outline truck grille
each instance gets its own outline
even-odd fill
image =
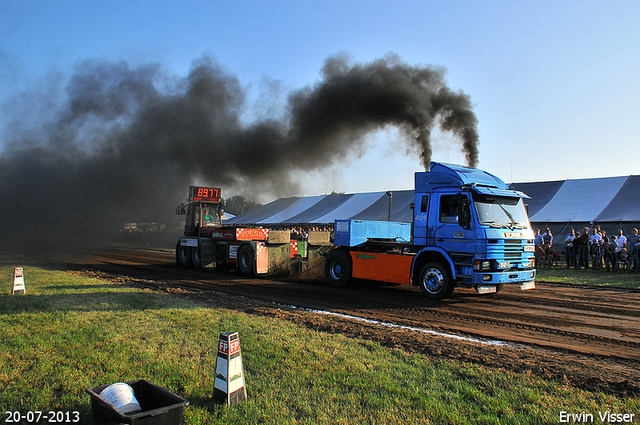
[[[491,239],[488,241],[487,250],[488,258],[501,260],[502,259],[512,261],[517,261],[522,260],[523,252],[523,241],[518,239],[505,239],[503,240]]]

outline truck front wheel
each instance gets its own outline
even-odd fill
[[[449,270],[439,263],[437,262],[430,262],[421,269],[419,276],[419,285],[424,295],[431,299],[439,300],[448,297],[453,291],[454,287]]]
[[[346,286],[350,283],[352,275],[352,267],[351,258],[348,252],[342,249],[336,249],[328,254],[325,261],[325,277],[328,284],[334,287],[342,287]]]

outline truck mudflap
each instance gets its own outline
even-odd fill
[[[525,282],[524,282],[520,284],[520,289],[522,290],[526,290],[535,289],[535,281],[533,280]]]

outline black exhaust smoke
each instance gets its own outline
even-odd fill
[[[409,145],[419,152],[426,169],[432,157],[430,134],[436,124],[460,140],[469,166],[476,167],[478,159],[477,121],[468,95],[447,88],[443,67],[410,66],[393,55],[365,64],[351,64],[345,56],[335,56],[326,60],[320,82],[289,94],[284,118],[259,120],[247,125],[241,121],[246,96],[239,81],[208,56],[195,61],[188,76],[182,79],[166,75],[157,64],[131,68],[126,62],[115,63],[93,60],[80,62],[66,87],[66,99],[61,103],[44,97],[42,93],[21,94],[4,107],[16,118],[2,131],[3,147],[0,157],[0,236],[6,244],[65,245],[104,240],[104,232],[119,228],[125,221],[170,221],[176,204],[184,200],[187,186],[197,180],[226,188],[235,188],[245,194],[260,193],[284,196],[299,188],[293,177],[298,170],[320,170],[364,149],[364,135],[390,125],[399,128],[407,140],[389,142]],[[47,114],[30,121],[22,119],[19,100],[27,104],[47,104]]]
[[[442,130],[450,131],[460,140],[469,166],[476,167],[478,160],[478,145],[477,122],[469,97],[461,92],[454,92],[448,88],[444,79],[445,70],[440,67],[428,67],[412,66],[402,62],[397,56],[391,56],[366,64],[350,65],[345,57],[336,56],[328,59],[322,71],[322,80],[314,86],[292,94],[290,98],[291,116],[291,143],[313,153],[308,159],[320,158],[321,163],[308,165],[317,166],[332,162],[346,152],[358,147],[366,133],[391,125],[401,129],[411,144],[418,148],[423,166],[428,169],[432,154],[430,135],[438,118]],[[340,149],[339,155],[327,159],[326,154],[335,152]]]

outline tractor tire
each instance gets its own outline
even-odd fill
[[[196,248],[192,248],[191,254],[191,258],[193,265],[197,268],[202,269],[203,267],[203,254],[202,247],[200,246]]]
[[[178,244],[176,248],[176,261],[177,265],[184,267],[188,267],[192,265],[192,251],[191,253],[192,248]]]
[[[424,295],[430,299],[436,300],[440,300],[450,296],[454,289],[454,286],[449,269],[438,262],[429,262],[420,271],[418,284]]]

